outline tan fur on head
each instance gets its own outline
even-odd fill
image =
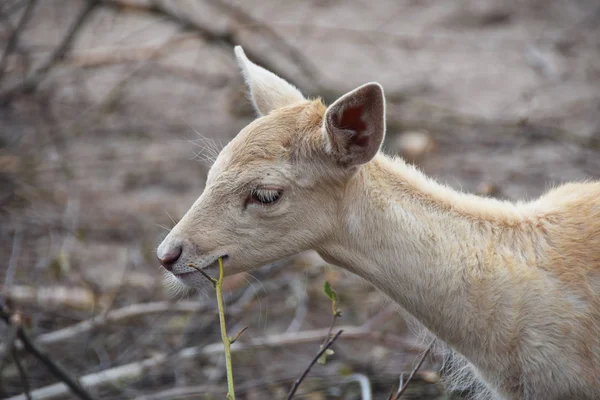
[[[346,94],[327,108],[318,100],[308,100],[293,86],[248,60],[240,47],[235,51],[260,117],[246,127],[221,151],[209,173],[205,191],[158,248],[158,256],[177,282],[198,288],[205,281],[188,263],[215,274],[216,260],[225,256],[225,273],[230,275],[313,248],[325,259],[364,278],[387,295],[457,353],[454,364],[481,383],[481,394],[507,399],[600,399],[600,182],[567,184],[530,203],[511,203],[460,193],[433,181],[400,159],[392,160],[378,151],[385,134],[385,101],[379,84],[368,84]]]

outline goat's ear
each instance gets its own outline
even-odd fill
[[[339,98],[327,109],[323,124],[323,134],[327,152],[337,158],[338,163],[345,166],[352,166],[367,163],[374,157],[379,150],[383,141],[385,133],[385,101],[383,89],[378,83],[367,83]]]
[[[234,50],[238,63],[242,70],[243,75],[250,92],[252,102],[257,112],[260,116],[265,115],[275,109],[294,104],[304,101],[305,99],[301,92],[291,84],[269,71],[251,62],[246,56],[241,46],[236,46]]]

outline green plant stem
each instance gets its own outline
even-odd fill
[[[222,340],[224,345],[225,353],[228,388],[227,399],[230,400],[235,400],[235,396],[232,365],[231,354],[230,346],[231,348],[231,341],[228,336],[226,330],[225,316],[224,309],[222,291],[222,287],[224,272],[222,260],[221,258],[218,259],[219,267],[219,277],[215,285],[216,289],[218,306],[220,324]]]

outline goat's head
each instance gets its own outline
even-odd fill
[[[239,45],[235,52],[259,117],[245,128],[222,150],[209,172],[204,192],[159,246],[157,253],[162,265],[182,282],[190,286],[202,286],[206,281],[189,264],[202,268],[214,276],[218,258],[223,258],[225,271],[228,276],[307,250],[316,248],[336,234],[337,219],[344,204],[347,183],[362,165],[371,160],[379,150],[385,133],[385,103],[381,86],[376,83],[366,84],[341,97],[328,108],[319,100],[308,100],[291,84],[248,60]]]

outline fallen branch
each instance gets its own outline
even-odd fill
[[[141,378],[150,369],[158,368],[166,364],[171,360],[177,363],[204,357],[217,356],[221,355],[223,351],[222,341],[201,347],[197,346],[185,348],[170,356],[166,353],[160,353],[150,358],[140,361],[123,365],[81,377],[79,381],[83,387],[89,390],[101,388],[118,382],[121,384]],[[328,333],[328,328],[288,333],[247,339],[247,341],[236,342],[236,346],[231,348],[232,353],[267,348],[272,348],[321,342],[324,335]],[[403,348],[407,351],[424,351],[416,342],[380,332],[373,332],[369,327],[355,326],[343,326],[339,329],[344,331],[343,340],[368,340],[379,343],[388,344],[396,349]],[[31,396],[37,400],[54,399],[61,398],[68,394],[69,388],[63,383],[57,383],[31,391]],[[25,400],[25,395],[17,395],[7,400]]]
[[[200,303],[193,301],[184,301],[177,303],[172,303],[165,301],[157,302],[137,304],[130,305],[122,308],[113,310],[105,316],[101,315],[78,323],[62,329],[41,335],[36,338],[36,342],[42,345],[49,346],[68,341],[73,339],[78,336],[89,332],[95,329],[105,326],[122,323],[129,320],[167,312],[190,313],[195,313],[208,310],[209,305]]]
[[[329,348],[336,340],[342,334],[343,330],[339,330],[333,338],[329,339],[321,349],[312,360],[302,374],[294,383],[289,393],[287,398],[288,400],[292,399],[299,386],[308,374],[311,369],[317,361]]]
[[[91,395],[84,390],[77,381],[73,378],[61,367],[57,364],[43,352],[33,343],[20,325],[17,328],[17,337],[23,344],[25,349],[46,366],[55,377],[65,383],[60,384],[64,385],[66,389],[65,392],[71,391],[80,398],[86,400],[92,400]],[[0,317],[10,326],[13,320],[11,314],[4,304],[0,303]],[[30,394],[32,398],[38,398],[33,394],[35,391]],[[28,399],[29,395],[28,394],[23,397]]]
[[[114,324],[120,324],[130,320],[167,312],[174,313],[197,313],[209,310],[213,306],[210,304],[203,304],[196,301],[180,301],[176,303],[165,301],[134,304],[110,311],[107,315],[100,315],[54,331],[40,335],[35,338],[37,344],[48,347],[53,346],[75,339],[77,336],[85,334],[96,329]],[[228,303],[233,305],[228,308],[228,315],[240,314],[247,305],[252,299],[254,295],[244,296],[242,291],[236,293],[229,299]],[[0,354],[4,354],[5,345],[0,344]],[[231,303],[243,297],[244,301],[234,304]],[[272,263],[271,266],[279,265],[279,263]],[[261,272],[259,276],[263,276]]]

